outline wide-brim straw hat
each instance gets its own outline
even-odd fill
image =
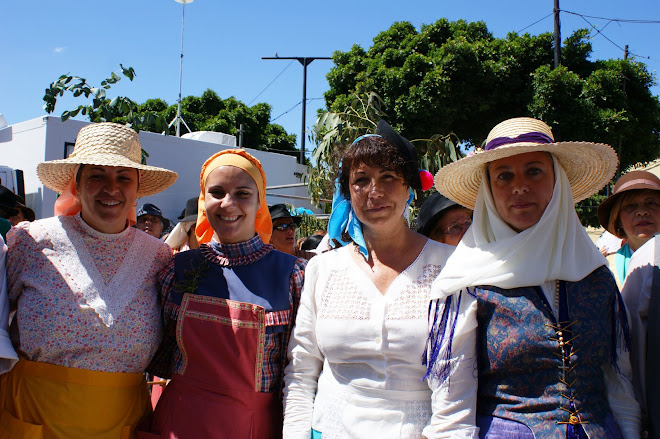
[[[623,238],[622,234],[613,228],[609,228],[610,222],[611,211],[616,200],[620,198],[625,193],[632,190],[651,190],[660,191],[660,178],[650,172],[641,170],[635,170],[627,173],[620,177],[613,189],[613,193],[599,205],[597,210],[599,222],[604,228],[617,237]]]
[[[495,126],[488,135],[484,150],[442,167],[437,173],[434,180],[436,189],[447,197],[468,208],[474,209],[484,169],[487,163],[500,159],[530,152],[544,151],[552,153],[565,170],[572,189],[574,201],[577,202],[587,198],[599,190],[614,176],[618,163],[616,152],[608,145],[599,143],[575,141],[565,142],[555,142],[550,126],[537,119],[523,117],[506,120]]]
[[[106,122],[89,124],[79,131],[73,151],[69,157],[65,159],[48,161],[40,163],[37,168],[38,177],[45,186],[61,194],[74,176],[75,171],[79,165],[93,165],[134,168],[140,170],[140,177],[137,197],[144,197],[163,191],[173,184],[177,179],[177,173],[163,168],[145,165],[141,164],[141,146],[136,131],[126,126],[114,123]]]

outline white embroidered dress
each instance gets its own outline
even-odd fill
[[[165,266],[171,254],[169,247],[162,242],[130,226],[119,234],[100,233],[86,224],[79,215],[50,218],[29,223],[22,222],[8,234],[9,251],[7,261],[7,274],[10,308],[17,310],[10,334],[16,350],[28,360],[97,371],[139,373],[145,370],[162,337],[156,275]]]
[[[383,296],[354,262],[350,254],[354,249],[352,245],[314,257],[307,265],[303,292],[294,330],[289,346],[289,364],[285,370],[285,401],[284,438],[309,439],[311,428],[321,432],[324,438],[421,438],[421,432],[431,417],[431,392],[423,378],[426,369],[421,363],[428,334],[427,323],[430,286],[452,251],[452,247],[429,240],[415,261],[396,278]]]

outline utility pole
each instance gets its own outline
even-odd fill
[[[622,147],[622,135],[619,136],[619,141],[617,150],[617,154],[620,158],[621,157]],[[624,49],[624,61],[627,61],[628,56],[629,52],[628,50],[629,46],[625,44]],[[615,176],[615,177],[617,181],[620,176],[620,171],[621,173],[620,166],[620,159],[619,161]],[[623,80],[623,84],[622,88],[624,96],[625,96],[626,92],[626,78],[624,75]]]
[[[553,8],[554,16],[554,68],[557,68],[561,63],[561,45],[560,22],[560,17],[559,0],[554,0],[554,10]]]
[[[302,107],[302,113],[301,144],[299,163],[304,164],[305,146],[305,136],[306,114],[306,92],[307,70],[307,66],[315,60],[329,60],[333,58],[329,57],[280,57],[276,55],[275,57],[261,57],[265,60],[296,60],[300,62],[303,67],[303,84]]]
[[[241,148],[243,148],[243,138],[244,130],[242,122],[239,126],[239,143],[238,147]]]

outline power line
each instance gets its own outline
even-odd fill
[[[594,30],[608,41],[621,50],[625,52],[625,49],[620,46],[609,38],[604,34],[594,25],[590,22],[584,16],[577,14],[575,15],[578,15],[594,29],[592,30]]]
[[[560,11],[577,16],[603,20],[622,23],[643,24],[660,24],[660,20],[652,20],[630,19],[626,19],[608,18],[581,14],[574,12],[563,10]]]
[[[249,106],[274,83],[288,68],[293,62],[293,59],[273,80],[247,105]]]
[[[271,122],[274,122],[275,121],[284,115],[288,113],[294,109],[303,102],[301,101],[300,101],[287,110],[271,120]],[[322,99],[323,98],[309,98],[305,100],[309,102],[310,101]]]
[[[553,15],[553,13],[550,13],[544,17],[525,27],[516,32],[519,33],[531,27],[540,22]]]

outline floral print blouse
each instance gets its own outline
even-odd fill
[[[137,373],[144,371],[162,338],[162,332],[157,291],[157,273],[165,266],[171,255],[169,247],[159,240],[130,226],[119,234],[104,234],[87,225],[78,214],[22,223],[8,233],[7,279],[10,309],[17,311],[10,328],[10,337],[18,353],[28,360],[97,371]]]

